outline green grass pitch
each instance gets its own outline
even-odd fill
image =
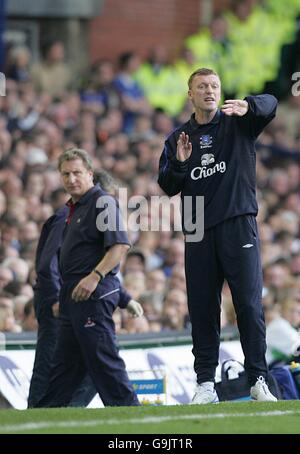
[[[56,409],[6,410],[0,410],[0,434],[7,434],[75,434],[196,434],[300,434],[300,401],[281,401],[276,403],[246,402],[232,402],[204,405],[192,405],[133,407],[109,407],[101,409],[76,409],[72,408]]]

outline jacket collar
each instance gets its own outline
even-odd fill
[[[190,120],[190,124],[193,130],[201,127],[213,124],[218,124],[220,121],[221,115],[221,111],[218,109],[215,114],[213,118],[209,123],[205,124],[200,124],[196,121],[195,117],[195,113],[192,114]]]
[[[73,205],[83,205],[87,203],[89,199],[93,196],[93,194],[99,190],[99,186],[100,185],[96,184],[87,191],[75,204],[73,203],[72,198],[69,199],[66,204],[69,208],[70,207]]]

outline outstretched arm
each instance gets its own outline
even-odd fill
[[[240,125],[247,135],[255,140],[265,127],[276,115],[277,100],[274,96],[267,94],[261,94],[263,95],[248,96],[243,100],[227,100],[221,108],[225,115],[242,117],[240,121]]]

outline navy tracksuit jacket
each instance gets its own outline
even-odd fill
[[[224,280],[228,281],[231,291],[234,305],[250,384],[254,383],[259,376],[267,376],[267,368],[265,358],[265,326],[261,303],[262,283],[262,276],[259,239],[255,217],[258,210],[255,191],[256,181],[255,165],[256,161],[255,148],[255,140],[262,130],[275,116],[277,101],[272,95],[246,96],[250,108],[245,116],[227,116],[219,110],[208,124],[197,124],[194,114],[189,121],[175,130],[167,139],[160,161],[158,183],[170,197],[180,192],[183,206],[183,230],[186,234],[191,234],[191,229],[187,228],[185,216],[191,218],[194,223],[203,217],[197,208],[196,196],[204,196],[204,235],[202,241],[188,241],[186,236],[185,249],[185,266],[189,309],[192,326],[194,364],[198,383],[213,381],[218,360],[220,336],[220,314],[221,292]],[[192,153],[189,159],[183,162],[176,160],[177,139],[182,131],[189,135],[192,146]],[[192,200],[191,208],[185,211],[185,206]]]
[[[34,407],[36,404],[45,393],[49,383],[50,373],[54,351],[57,339],[59,320],[53,316],[52,309],[52,305],[59,301],[59,294],[62,283],[58,267],[58,251],[61,245],[63,232],[68,211],[68,207],[64,206],[48,219],[43,226],[40,237],[37,249],[35,266],[37,277],[34,289],[34,302],[35,312],[38,322],[38,331],[34,365],[30,385],[28,400],[28,408]]]

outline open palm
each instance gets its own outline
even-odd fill
[[[190,141],[189,140],[189,136],[183,132],[182,132],[179,137],[178,141],[177,142],[177,152],[176,156],[178,160],[182,162],[188,159],[190,156],[192,152],[192,145]]]
[[[244,116],[248,111],[249,105],[248,107],[248,102],[244,100],[226,100],[224,104],[222,105],[221,109],[226,115],[231,116],[235,115],[238,116]]]

